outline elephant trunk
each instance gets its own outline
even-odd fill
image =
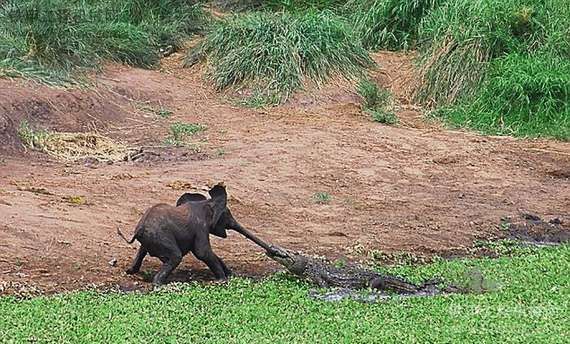
[[[270,245],[259,238],[251,232],[242,226],[234,220],[233,223],[228,227],[236,231],[255,243],[267,251],[271,251],[271,245]]]

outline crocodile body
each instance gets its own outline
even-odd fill
[[[291,273],[323,288],[340,288],[354,290],[364,289],[369,288],[401,294],[430,295],[457,291],[454,287],[448,287],[443,289],[437,288],[438,281],[429,281],[420,285],[416,285],[396,276],[385,275],[360,267],[352,265],[342,267],[338,267],[326,260],[317,258],[308,257],[302,254],[287,250],[276,245],[272,245],[265,242],[244,228],[240,228],[239,232],[247,238],[251,240],[261,247],[266,250],[266,255],[283,266]]]
[[[323,288],[328,287],[342,288],[356,290],[369,288],[401,294],[434,294],[447,291],[438,289],[436,281],[429,281],[421,285],[416,285],[396,276],[385,275],[356,266],[337,267],[327,260],[309,257],[289,251],[272,244],[266,253],[271,258],[282,265],[291,273]]]

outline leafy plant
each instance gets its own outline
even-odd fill
[[[227,342],[229,337],[239,343],[260,342],[329,343],[342,341],[358,343],[390,342],[396,338],[407,342],[432,343],[469,342],[486,343],[509,342],[539,343],[567,341],[568,292],[570,284],[566,273],[570,259],[570,245],[532,251],[516,257],[439,260],[432,264],[418,266],[408,265],[392,268],[382,267],[383,272],[403,276],[418,283],[439,276],[447,283],[466,282],[473,292],[488,290],[484,292],[430,297],[395,297],[372,304],[353,301],[325,302],[310,298],[307,293],[314,287],[282,273],[259,281],[235,277],[223,285],[192,283],[172,283],[160,289],[145,293],[81,291],[23,299],[0,296],[0,334],[5,342],[125,342],[125,329],[130,329],[128,341],[145,342],[154,335],[171,342]],[[143,272],[147,280],[153,275]],[[199,332],[187,330],[200,328]]]

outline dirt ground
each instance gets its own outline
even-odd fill
[[[420,255],[453,255],[465,253],[475,240],[501,236],[500,219],[526,210],[547,219],[558,218],[567,226],[570,221],[570,144],[544,140],[525,140],[446,130],[437,123],[426,121],[419,108],[408,101],[413,74],[410,56],[382,52],[375,57],[381,67],[373,76],[397,96],[400,125],[391,127],[372,122],[360,112],[358,95],[346,83],[299,95],[281,107],[268,109],[249,109],[235,105],[227,96],[216,94],[202,79],[201,67],[181,69],[178,54],[165,61],[161,70],[150,71],[109,64],[96,78],[96,87],[85,89],[51,89],[21,80],[0,80],[0,282],[35,285],[48,293],[92,286],[118,284],[127,289],[134,286],[147,285],[143,276],[128,276],[123,273],[136,251],[116,235],[117,225],[129,235],[144,210],[158,202],[174,203],[180,194],[223,180],[228,188],[232,212],[239,221],[262,237],[285,247],[313,254],[360,259],[373,249],[389,253],[404,251]],[[89,161],[74,163],[55,160],[37,152],[24,151],[15,133],[22,119],[44,128],[62,131],[95,131],[134,147],[146,147],[142,160],[109,164]],[[278,268],[251,243],[233,232],[226,240],[213,238],[214,249],[238,275],[261,276]],[[198,149],[161,147],[174,120],[207,125],[207,130],[195,138]],[[185,258],[173,279],[186,281],[210,275],[204,266],[190,255]],[[329,204],[316,204],[313,194],[326,191],[332,198]],[[174,112],[170,118],[163,119],[147,109],[161,107]],[[156,271],[158,260],[147,257],[142,270]],[[80,195],[86,203],[69,202]],[[115,267],[108,263],[116,258]]]

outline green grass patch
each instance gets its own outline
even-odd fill
[[[531,251],[524,255],[494,259],[467,259],[447,261],[443,260],[424,266],[395,268],[390,271],[418,280],[440,275],[452,282],[476,275],[494,282],[495,290],[480,294],[440,296],[425,298],[395,298],[376,304],[364,304],[350,301],[328,303],[307,298],[308,285],[290,278],[276,277],[260,282],[235,278],[225,285],[177,284],[148,294],[79,292],[56,296],[19,300],[9,297],[0,297],[0,336],[4,342],[67,342],[80,343],[103,342],[194,342],[209,343],[342,342],[359,343],[386,342],[447,343],[451,342],[488,343],[542,342],[565,343],[568,335],[567,318],[570,305],[570,279],[567,274],[570,260],[570,246],[564,246]]]
[[[217,0],[212,2],[219,8],[229,11],[235,11],[239,12],[259,10],[270,11],[290,11],[288,12],[303,11],[313,9],[321,10],[326,9],[332,9],[342,7],[346,1],[338,0]]]
[[[376,50],[385,49],[392,50],[409,49],[415,47],[418,34],[418,27],[421,21],[426,14],[445,0],[351,0],[344,6],[343,11],[353,24],[359,38],[367,49]]]
[[[570,56],[570,2],[563,0],[509,0],[503,1],[471,0],[447,0],[428,14],[420,23],[418,33],[422,53],[421,70],[421,82],[416,94],[417,100],[440,109],[434,113],[441,115],[457,126],[470,127],[485,133],[531,137],[541,136],[568,139],[568,60]]]
[[[203,30],[207,19],[200,6],[188,1],[178,0],[153,0],[149,1],[137,0],[116,1],[72,0],[8,0],[0,3],[0,75],[29,77],[42,81],[50,81],[54,79],[50,74],[59,73],[67,76],[78,67],[97,67],[101,60],[108,59],[142,67],[152,67],[159,61],[159,48],[170,44],[175,49],[180,47],[185,39]]]
[[[219,90],[235,87],[249,89],[276,102],[284,101],[295,91],[301,89],[307,83],[321,84],[332,78],[352,79],[362,75],[366,69],[374,66],[373,61],[359,43],[346,23],[339,17],[328,11],[315,12],[311,11],[303,13],[275,13],[263,12],[232,16],[220,22],[205,39],[198,49],[206,56],[209,68],[208,76]],[[190,52],[189,57],[195,56],[195,52]]]
[[[315,203],[320,204],[327,204],[331,202],[332,198],[332,197],[329,193],[325,192],[318,192],[313,195],[313,199]]]
[[[429,14],[422,22],[419,31],[424,60],[422,69],[424,76],[418,98],[423,101],[430,101],[439,105],[452,103],[464,96],[473,96],[478,90],[492,60],[510,53],[531,54],[541,51],[546,51],[554,55],[570,57],[570,4],[564,0],[509,0],[503,1],[471,0],[448,0]]]
[[[441,108],[436,113],[445,118],[454,126],[472,128],[488,134],[509,135],[529,137],[545,136],[565,140],[570,140],[570,60],[541,55],[531,57],[512,54],[493,61],[490,65],[488,75],[482,84],[482,88],[475,99],[470,99],[455,106]]]
[[[146,113],[151,114],[158,117],[163,119],[167,119],[171,117],[173,115],[173,111],[160,105],[157,106],[146,103],[138,103],[140,104],[136,104],[137,109],[138,109]]]
[[[190,138],[199,133],[207,129],[205,125],[194,123],[174,122],[170,127],[170,134],[166,140],[166,144],[172,145],[179,146],[187,145]]]
[[[391,93],[386,89],[380,87],[373,81],[362,79],[357,85],[357,91],[362,99],[362,107],[363,111],[369,114],[373,120],[380,123],[392,125],[397,123],[398,119],[393,110],[393,101]]]

